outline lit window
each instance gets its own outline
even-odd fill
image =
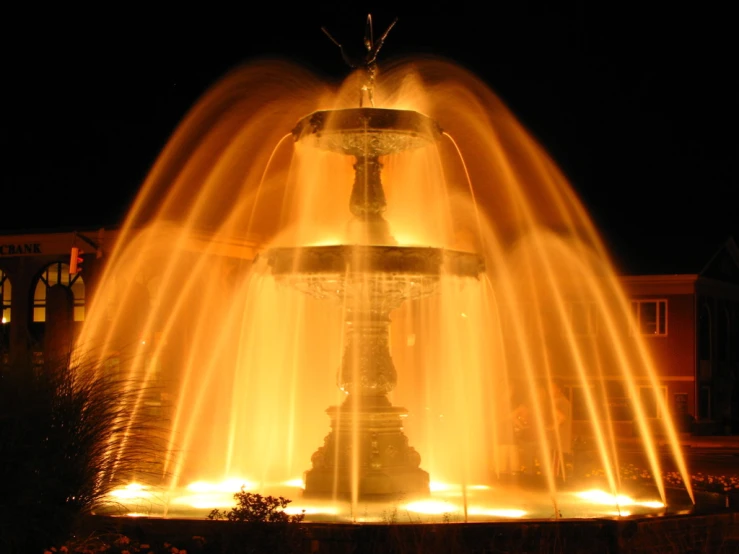
[[[11,322],[11,284],[5,273],[0,270],[0,301],[2,308],[2,322],[3,324]]]
[[[647,336],[667,336],[667,300],[633,300],[631,303],[633,316],[635,323],[635,328],[639,334]]]
[[[34,294],[33,309],[33,322],[46,322],[46,312],[47,290],[56,285],[63,285],[71,290],[73,297],[73,320],[77,322],[84,321],[85,315],[85,286],[80,274],[70,275],[68,264],[61,262],[56,262],[46,267],[38,279]]]
[[[603,384],[603,388],[605,395],[605,402],[607,412],[612,421],[632,421],[634,417],[632,406],[632,399],[628,396],[625,384],[621,379],[608,379]]]
[[[0,269],[0,307],[2,319],[0,325],[0,363],[4,365],[8,363],[10,338],[9,330],[11,317],[11,284],[6,274]]]

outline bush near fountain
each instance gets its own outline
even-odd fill
[[[300,525],[304,518],[304,514],[290,515],[284,511],[291,501],[282,497],[275,497],[246,492],[242,490],[234,495],[236,506],[226,511],[215,509],[208,516],[207,520],[228,522],[229,527],[228,532],[222,535],[220,551],[225,553],[268,552],[272,554],[288,554],[301,551],[307,536],[305,528]]]
[[[70,366],[69,355],[35,368],[21,364],[2,368],[0,372],[0,551],[4,554],[23,554],[41,552],[42,548],[68,538],[84,517],[108,502],[108,493],[135,476],[142,478],[157,469],[151,467],[151,461],[161,457],[162,446],[156,439],[160,422],[147,418],[144,411],[131,420],[136,399],[131,388],[89,368]],[[116,460],[117,473],[109,473],[111,448],[125,438],[131,448]]]

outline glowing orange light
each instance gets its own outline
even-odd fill
[[[492,508],[470,508],[468,511],[469,515],[476,516],[498,518],[523,518],[527,513],[525,510],[517,509]]]
[[[300,488],[302,489],[305,488],[304,481],[300,478],[296,478],[284,482],[283,484],[284,486]]]
[[[574,493],[575,496],[581,499],[594,504],[626,506],[640,506],[657,509],[666,507],[664,503],[658,500],[638,501],[628,496],[620,494],[616,495],[597,489],[588,490]]]
[[[412,512],[435,515],[439,515],[447,513],[452,513],[458,511],[458,507],[451,503],[437,500],[425,500],[423,501],[417,501],[406,504],[405,509]]]
[[[112,497],[120,499],[138,499],[151,498],[154,494],[146,486],[136,483],[132,483],[124,487],[113,490],[110,494]]]

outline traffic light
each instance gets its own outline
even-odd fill
[[[81,272],[82,268],[82,264],[84,260],[82,257],[83,251],[77,247],[72,247],[70,257],[70,267],[69,271],[70,275],[73,275]]]

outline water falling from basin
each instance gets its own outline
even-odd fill
[[[605,249],[584,207],[556,166],[489,89],[466,71],[446,62],[413,59],[388,66],[373,91],[374,107],[356,108],[356,92],[364,77],[359,71],[335,88],[290,63],[258,63],[239,68],[213,87],[184,120],[152,170],[126,220],[95,297],[78,346],[102,368],[160,388],[156,396],[142,394],[139,409],[157,411],[172,429],[168,448],[156,462],[159,476],[131,475],[148,488],[126,492],[134,509],[189,517],[228,502],[241,485],[256,492],[285,494],[317,520],[381,521],[388,508],[402,502],[407,512],[430,518],[458,512],[465,520],[548,516],[591,517],[623,510],[628,503],[646,511],[666,503],[655,439],[664,436],[677,460],[682,460],[664,397]],[[619,473],[619,438],[624,425],[609,406],[613,387],[622,389],[633,413],[627,424],[637,437],[655,481],[648,498],[628,498]],[[577,497],[569,467],[572,434],[587,437],[610,500]],[[554,383],[562,383],[571,401],[574,430],[553,425],[559,415]],[[511,415],[524,405],[530,435],[519,459]],[[126,442],[111,446],[111,471]],[[650,420],[652,406],[664,417]]]

